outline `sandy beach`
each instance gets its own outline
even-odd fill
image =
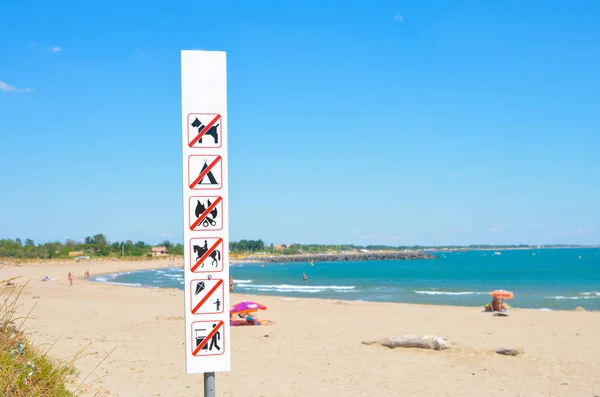
[[[246,296],[234,294],[232,302],[247,299],[260,301],[270,308],[260,316],[277,322],[271,326],[232,328],[232,372],[217,374],[217,396],[223,396],[382,396],[544,396],[587,397],[600,396],[600,312],[515,310],[507,317],[495,317],[476,308],[287,298],[268,296]],[[78,376],[74,385],[89,375],[81,396],[202,396],[202,375],[185,374],[184,349],[183,290],[134,288],[90,282],[82,278],[88,268],[92,275],[168,266],[168,261],[99,261],[79,264],[75,262],[11,265],[0,268],[0,279],[18,276],[19,286],[31,279],[23,292],[19,312],[26,313],[36,305],[26,326],[36,344],[57,342],[50,352],[52,356],[63,359],[86,347],[87,356],[77,361]],[[444,351],[366,346],[361,341],[406,334],[434,334],[448,339],[454,347]],[[523,349],[523,354],[515,357],[498,355],[493,351],[502,347]],[[68,286],[67,272],[74,272],[76,278],[72,287]],[[39,281],[46,275],[57,280],[45,282]],[[105,361],[99,362],[114,349]]]

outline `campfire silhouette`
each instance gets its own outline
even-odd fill
[[[217,225],[215,220],[218,214],[217,208],[216,207],[208,213],[201,223],[203,227],[208,227],[209,225],[213,226]],[[207,206],[206,206],[199,200],[197,200],[197,204],[195,210],[195,214],[198,219],[205,211],[206,213],[207,207],[211,206],[211,202],[209,198],[207,201]]]

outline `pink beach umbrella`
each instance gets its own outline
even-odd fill
[[[230,311],[231,313],[235,313],[250,312],[260,310],[265,310],[268,308],[260,303],[248,301],[242,301],[244,302],[237,303],[231,307]]]

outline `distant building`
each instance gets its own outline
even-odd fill
[[[369,252],[369,250],[367,249],[361,249],[360,252],[365,253]]]
[[[161,246],[163,247],[152,247],[152,256],[164,256],[168,255],[168,252],[165,246]]]
[[[80,256],[84,255],[84,252],[82,251],[72,251],[67,254],[71,257],[76,256]]]

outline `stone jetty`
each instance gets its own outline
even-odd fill
[[[436,255],[418,251],[409,251],[405,252],[378,252],[344,253],[334,253],[286,255],[266,256],[254,256],[252,259],[265,262],[321,262],[344,261],[356,261],[379,260],[407,260],[430,259],[437,259]]]

